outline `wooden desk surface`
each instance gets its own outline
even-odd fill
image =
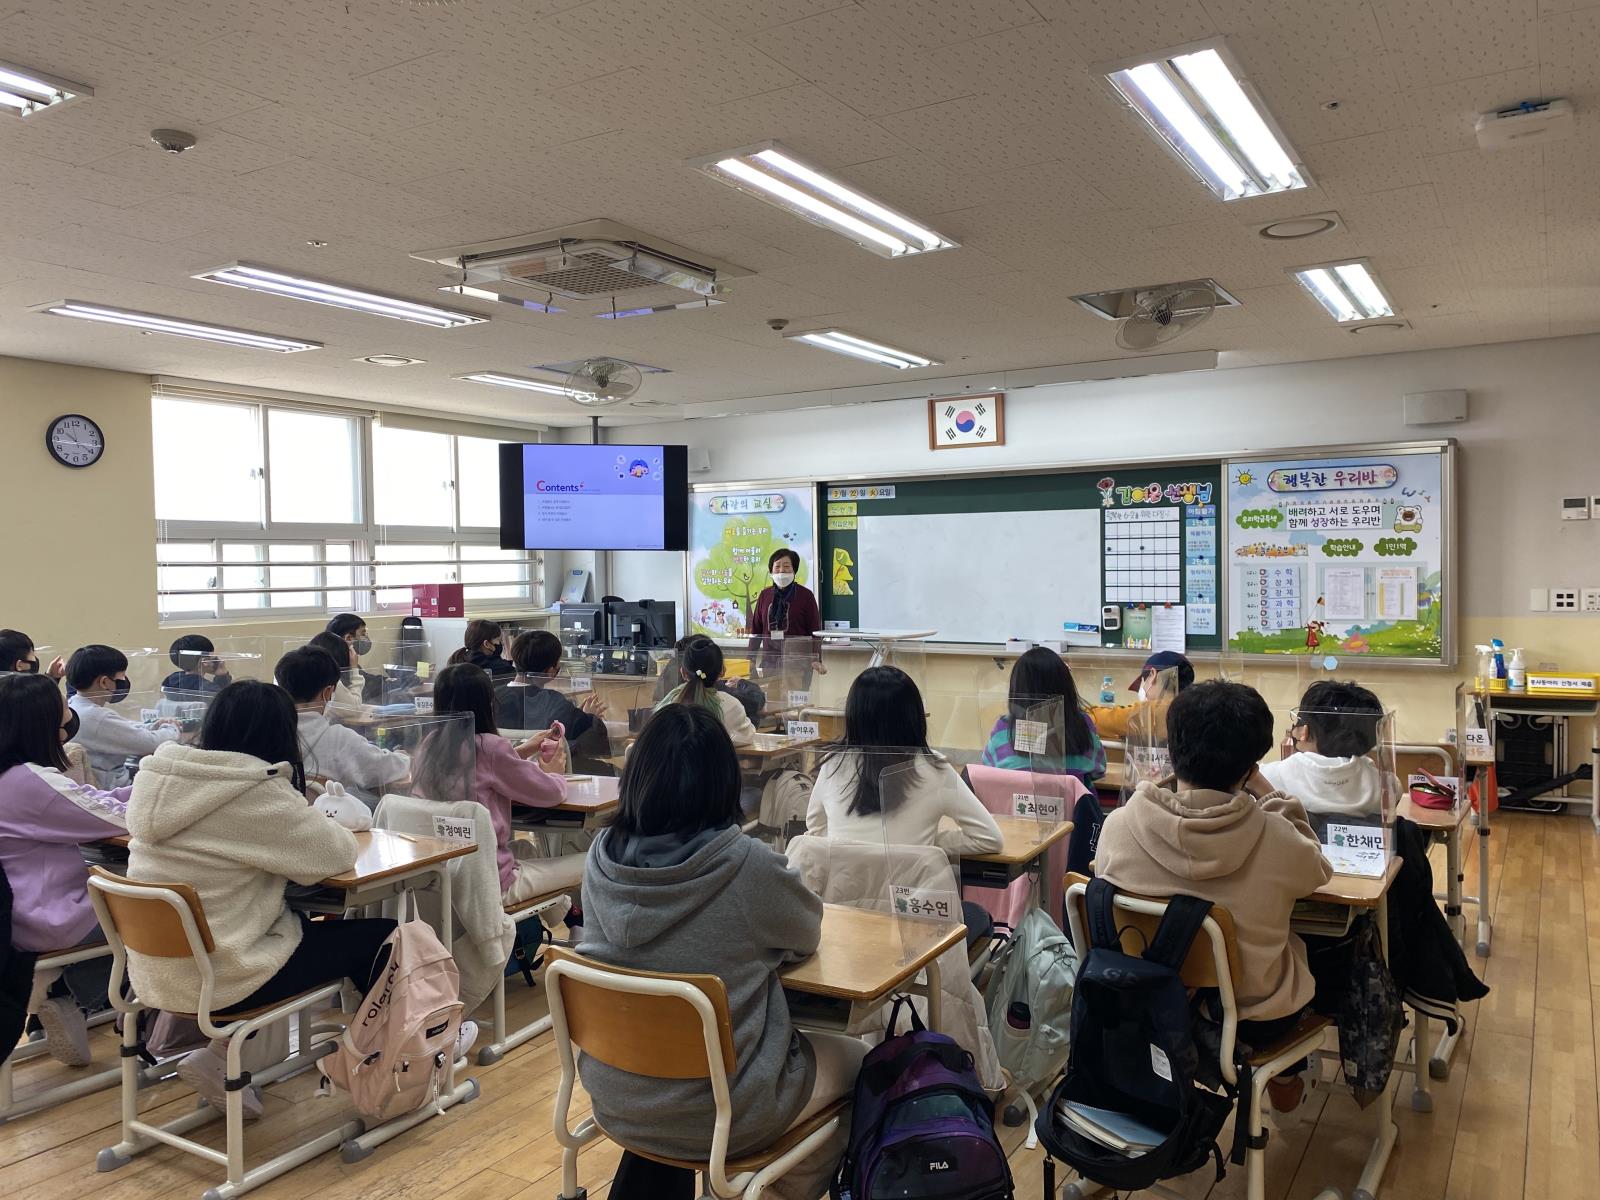
[[[326,886],[350,890],[470,854],[478,849],[476,843],[411,835],[389,830],[376,829],[354,834],[358,844],[358,857],[354,868],[322,881]]]
[[[1410,797],[1402,797],[1395,816],[1410,820],[1426,831],[1433,832],[1450,832],[1459,827],[1470,816],[1471,804],[1463,804],[1453,809],[1431,809],[1415,804]]]
[[[944,926],[934,922],[827,903],[824,907],[820,946],[816,954],[779,972],[785,989],[861,1002],[878,1000],[907,981],[946,950],[965,941],[965,925]]]
[[[1382,877],[1366,877],[1336,874],[1328,883],[1311,894],[1307,899],[1327,903],[1339,904],[1355,908],[1376,908],[1379,901],[1394,881],[1400,868],[1400,859],[1392,859]]]
[[[619,807],[619,778],[615,776],[588,776],[568,776],[568,790],[566,800],[561,804],[545,810],[587,814],[602,813]]]
[[[1109,761],[1107,765],[1106,774],[1096,781],[1094,786],[1097,791],[1110,792],[1120,792],[1124,779],[1125,763],[1121,761]]]
[[[824,745],[826,740],[820,738],[797,741],[789,741],[785,740],[783,744],[767,749],[754,745],[736,747],[736,752],[739,757],[766,760],[785,756]],[[777,735],[757,735],[763,738]]]
[[[997,815],[995,819],[1003,839],[1002,849],[992,854],[963,854],[963,860],[1000,863],[1008,865],[1016,865],[1031,862],[1073,831],[1075,825],[1070,821],[1062,821],[1048,827],[1034,818]]]

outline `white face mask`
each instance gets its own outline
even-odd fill
[[[1138,690],[1138,697],[1141,702],[1148,700],[1146,686],[1142,683],[1141,683]]]
[[[772,582],[779,588],[786,588],[794,582],[795,577],[792,572],[784,571],[776,571],[771,573]]]

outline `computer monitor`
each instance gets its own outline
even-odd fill
[[[618,603],[610,605],[610,645],[654,649],[671,649],[676,641],[676,604],[670,601],[642,600],[637,602]]]

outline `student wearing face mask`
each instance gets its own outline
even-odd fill
[[[340,672],[333,699],[325,708],[327,718],[336,722],[358,722],[371,718],[372,712],[362,699],[360,688],[360,676],[354,645],[335,634],[326,631],[311,638],[307,646],[321,651],[334,661]]]
[[[762,666],[766,674],[775,674],[786,666],[797,667],[805,688],[809,686],[811,669],[826,673],[815,636],[823,627],[816,595],[796,580],[801,558],[795,550],[784,548],[773,552],[767,564],[772,584],[759,593],[752,616],[750,649],[764,651]]]
[[[1095,706],[1088,709],[1088,714],[1101,738],[1126,741],[1131,732],[1164,741],[1165,715],[1176,694],[1194,683],[1195,673],[1192,665],[1183,654],[1162,650],[1150,656],[1128,690],[1138,693],[1138,703],[1118,706]]]
[[[120,650],[101,644],[93,644],[76,649],[67,665],[66,680],[74,692],[68,705],[81,721],[75,740],[88,752],[91,769],[99,787],[109,789],[127,786],[133,777],[126,760],[153,754],[160,745],[175,740],[179,732],[174,721],[161,722],[153,729],[122,715],[112,708],[126,699],[132,686],[127,678],[128,659]]]
[[[301,756],[307,776],[340,782],[355,796],[372,808],[385,787],[410,776],[411,764],[407,754],[383,749],[347,726],[332,723],[326,714],[341,678],[341,668],[323,649],[307,646],[287,652],[276,665],[274,678],[295,703]]]
[[[325,633],[342,639],[349,646],[351,654],[351,666],[357,673],[348,680],[348,690],[357,695],[360,700],[368,704],[384,703],[388,680],[384,674],[369,672],[361,668],[360,659],[372,651],[373,645],[365,620],[355,613],[342,613],[329,620]]]
[[[33,640],[27,635],[15,629],[0,629],[0,673],[40,673],[43,669],[52,680],[59,681],[65,673],[65,660],[58,655],[50,661],[47,669],[42,667]]]
[[[473,619],[467,623],[463,646],[450,655],[448,665],[467,663],[479,667],[496,680],[516,675],[517,669],[514,664],[503,657],[504,637],[500,625],[485,619]]]

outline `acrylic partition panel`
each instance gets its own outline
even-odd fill
[[[1493,722],[1489,709],[1486,691],[1466,682],[1456,687],[1456,718],[1454,734],[1460,771],[1458,803],[1479,804],[1489,785],[1489,776],[1496,759],[1496,750],[1493,733]],[[1491,804],[1491,811],[1498,808],[1498,795]],[[1498,791],[1497,776],[1494,782]]]
[[[158,690],[165,679],[177,669],[170,661],[166,651],[152,646],[116,646],[127,659],[126,675],[133,692],[145,692]],[[41,655],[41,664],[47,664],[49,660]],[[69,664],[72,656],[70,651],[66,656]]]
[[[136,768],[141,758],[154,752],[163,743],[175,740],[191,745],[199,737],[211,696],[201,693],[180,693],[172,697],[157,688],[149,690],[134,690],[113,701],[105,698],[104,707],[112,714],[145,730],[146,744],[136,752],[127,752],[130,740],[125,729],[119,731],[115,741],[103,743],[87,721],[72,740],[89,755],[92,782],[104,788],[117,785],[119,771]],[[81,705],[89,702],[86,696],[74,703]]]
[[[1140,698],[1128,721],[1124,744],[1124,766],[1120,799],[1125,803],[1141,784],[1148,783],[1163,787],[1172,787],[1172,761],[1167,738],[1167,713],[1180,688],[1179,672],[1174,667],[1162,670],[1146,669],[1140,675]]]
[[[468,713],[387,716],[351,727],[384,754],[373,774],[366,777],[365,786],[352,787],[348,780],[340,780],[351,793],[367,801],[386,795],[402,795],[448,804],[476,799],[475,783],[477,748],[473,717]],[[557,758],[549,768],[558,773],[563,764]]]
[[[517,741],[560,722],[574,771],[610,775],[616,772],[607,759],[621,751],[628,737],[627,709],[609,687],[596,688],[586,662],[560,662],[554,676],[520,674],[495,681],[495,722],[503,735]]]
[[[400,711],[404,707],[415,709],[418,697],[430,694],[434,678],[443,664],[433,662],[427,643],[409,639],[375,638],[363,653],[356,653],[356,646],[351,648],[351,661],[341,665],[344,682],[369,709]],[[309,644],[308,637],[273,638],[267,648],[270,657],[269,672],[284,654]]]
[[[1393,824],[1403,791],[1396,773],[1394,713],[1368,709],[1301,706],[1288,710],[1285,764],[1296,755],[1312,756],[1292,769],[1295,782],[1279,789],[1301,802],[1311,826],[1336,874],[1381,878],[1394,854]]]
[[[213,696],[234,680],[271,678],[271,666],[260,651],[226,650],[219,648],[213,652],[181,651],[169,654],[168,661],[177,664],[161,679],[161,690],[171,693],[203,692]]]

